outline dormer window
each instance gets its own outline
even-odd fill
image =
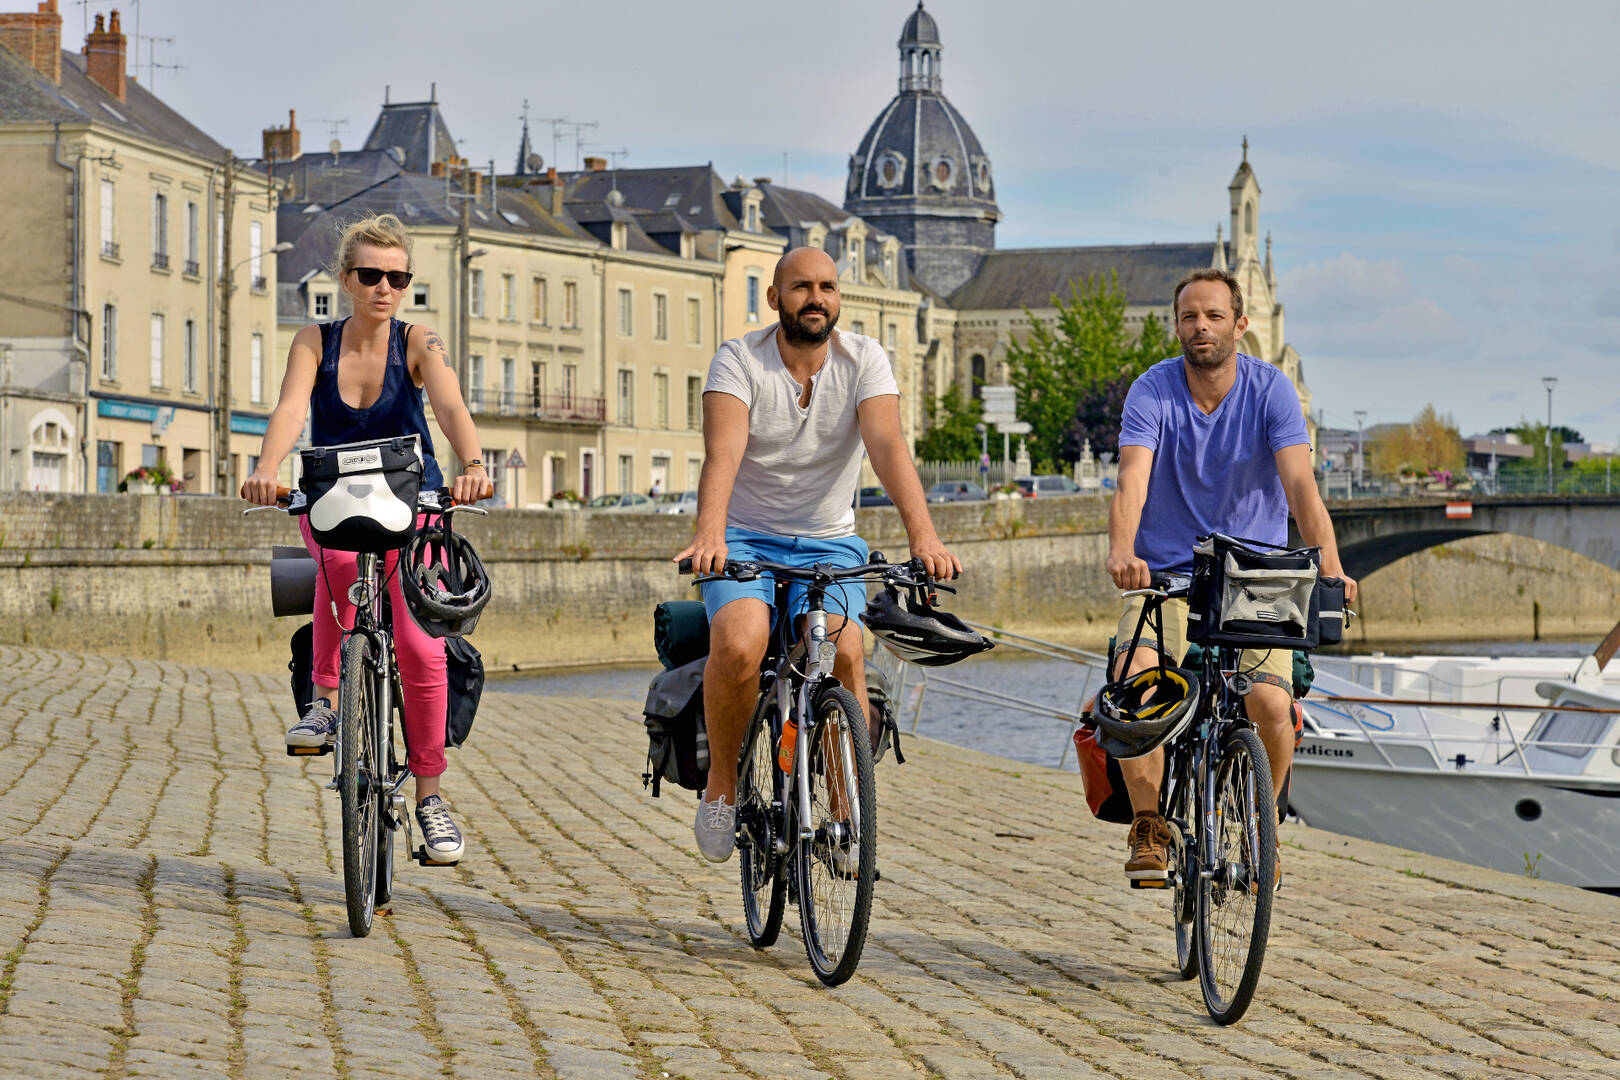
[[[747,219],[746,230],[752,232],[759,232],[758,206],[751,203],[747,209]]]
[[[626,222],[615,221],[611,225],[611,247],[617,250],[623,250],[627,249],[628,227]]]

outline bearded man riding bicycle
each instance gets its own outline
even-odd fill
[[[1248,325],[1238,281],[1226,271],[1210,269],[1194,272],[1177,285],[1173,303],[1182,355],[1156,363],[1133,383],[1125,403],[1120,440],[1118,489],[1111,506],[1108,572],[1120,590],[1147,589],[1154,574],[1191,574],[1193,546],[1198,537],[1217,532],[1286,547],[1290,512],[1305,543],[1321,548],[1321,575],[1344,578],[1346,603],[1355,600],[1357,583],[1343,574],[1331,520],[1315,485],[1308,434],[1296,390],[1277,367],[1235,350]],[[1242,653],[1242,667],[1254,680],[1244,704],[1269,756],[1275,797],[1287,777],[1294,747],[1291,653],[1285,649]],[[1158,810],[1164,751],[1119,761],[1133,810],[1126,875],[1130,880],[1165,880],[1169,830]],[[1118,624],[1113,678],[1131,675],[1160,663],[1154,642],[1144,639],[1130,650],[1143,600],[1129,602]],[[1171,599],[1162,608],[1164,649],[1177,664],[1187,649],[1187,601]]]
[[[766,297],[779,323],[722,344],[711,364],[703,397],[705,452],[694,541],[674,559],[690,558],[697,575],[722,571],[727,557],[803,565],[859,566],[868,561],[867,545],[854,533],[853,502],[860,474],[862,446],[903,519],[913,554],[934,578],[954,578],[962,568],[936,535],[900,423],[899,394],[889,358],[877,340],[836,329],[841,304],[836,264],[819,248],[797,248],[780,259]],[[759,690],[759,671],[772,628],[773,582],[764,578],[753,582],[711,581],[702,586],[712,641],[702,684],[711,763],[693,831],[699,848],[709,861],[724,862],[735,847],[737,765],[741,739]],[[839,632],[867,605],[863,586],[851,583],[827,590],[827,634],[837,642],[834,674],[866,708],[864,653],[859,622],[847,633]],[[805,587],[799,584],[788,596],[792,616],[805,612]]]

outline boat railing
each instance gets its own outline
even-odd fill
[[[1106,669],[1107,658],[1103,654],[1012,632],[995,626],[964,620],[967,625],[992,638],[999,646],[1074,664],[1085,669],[1073,711],[973,684],[964,678],[943,674],[938,670],[907,663],[880,646],[874,650],[873,663],[887,680],[893,705],[897,712],[906,706],[907,691],[916,691],[909,731],[917,733],[924,702],[930,690],[939,696],[979,702],[990,702],[1017,711],[1067,724],[1071,738],[1065,739],[1056,767],[1062,768],[1066,762],[1074,730],[1084,722],[1083,708],[1094,682],[1100,685],[1099,677]]]

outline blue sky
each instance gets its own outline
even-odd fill
[[[1620,130],[1620,3],[1564,0],[1542,3],[1366,0],[1356,6],[1289,3],[1111,5],[930,0],[944,43],[944,91],[975,128],[997,171],[1003,247],[1212,239],[1245,133],[1262,190],[1261,228],[1273,232],[1288,338],[1301,353],[1314,398],[1330,424],[1406,420],[1430,401],[1468,432],[1546,415],[1542,375],[1557,375],[1553,417],[1597,441],[1620,442],[1620,379],[1611,355],[1620,336]],[[154,46],[157,62],[184,65],[155,71],[157,92],[213,135],[243,152],[257,152],[260,129],[298,109],[306,148],[324,147],[331,133],[317,118],[348,119],[344,145],[361,144],[389,83],[396,100],[425,98],[432,82],[465,157],[511,166],[525,97],[533,115],[597,121],[587,153],[626,148],[630,167],[711,162],[724,177],[770,175],[807,187],[840,201],[846,158],[895,89],[897,35],[913,3],[828,0],[817,6],[621,0],[613,4],[482,4],[453,9],[419,0],[360,6],[285,0],[245,44],[236,9],[202,0],[143,0],[142,32],[176,41]],[[78,45],[80,8],[66,7],[65,45]],[[550,129],[534,125],[537,147],[550,158]]]

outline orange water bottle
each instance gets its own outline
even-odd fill
[[[796,716],[790,713],[784,725],[780,739],[777,761],[780,769],[785,773],[791,771],[793,764],[794,754],[798,730]]]

